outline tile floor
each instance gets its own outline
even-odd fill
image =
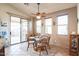
[[[5,48],[5,55],[8,56],[39,56],[38,52],[34,51],[31,45],[28,51],[27,50],[27,43],[21,43],[16,45],[15,45]],[[43,51],[42,56],[67,56],[70,54],[68,54],[68,50],[66,49],[65,49],[55,46],[50,45],[51,49],[48,49],[48,55],[47,55],[45,51],[44,53]]]

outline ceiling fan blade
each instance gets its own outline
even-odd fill
[[[46,13],[44,12],[40,14],[43,16],[41,17],[45,17],[46,15]]]

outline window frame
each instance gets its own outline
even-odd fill
[[[69,15],[68,14],[62,14],[64,15],[60,15],[56,16],[56,20],[57,24],[56,27],[57,25],[57,35],[60,35],[67,36],[69,32],[68,28],[69,22]],[[58,17],[64,16],[67,15],[68,18],[67,23],[68,24],[58,25]],[[58,31],[58,26],[67,26],[67,34],[59,34]]]
[[[36,28],[35,26],[36,33],[39,33],[37,30],[37,25],[38,27],[37,22],[37,21],[41,21],[41,28],[40,33],[43,33],[42,32],[42,20],[40,19],[35,21],[35,24]]]
[[[44,21],[44,33],[51,34],[52,34],[53,29],[52,31],[53,26],[52,17],[49,18],[45,18]],[[50,25],[48,25],[46,25],[45,22],[46,19],[51,19],[51,26],[50,26],[51,28],[51,33],[48,33],[48,31],[46,32],[45,28],[47,28],[45,27]]]

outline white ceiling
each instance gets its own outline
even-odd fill
[[[48,14],[49,13],[50,13],[61,10],[73,7],[74,7],[78,4],[72,3],[41,3],[40,6],[40,12],[44,12]],[[32,15],[32,13],[36,13],[38,9],[37,8],[37,4],[35,3],[30,3],[29,5],[25,5],[22,3],[10,3],[9,5],[13,6],[13,7],[22,12],[28,15]]]

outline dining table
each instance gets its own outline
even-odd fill
[[[38,44],[39,46],[39,42],[42,40],[37,36],[32,36],[34,37],[29,37],[29,39],[30,39],[35,42],[34,43],[36,46]]]
[[[35,41],[39,41],[41,39],[39,37],[35,36],[31,37],[28,38]]]

